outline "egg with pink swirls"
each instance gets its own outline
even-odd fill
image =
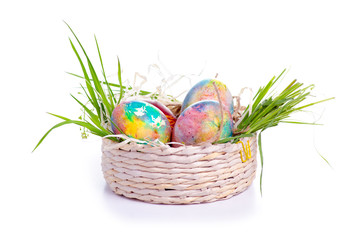
[[[232,115],[234,110],[233,103],[233,99],[232,95],[228,89],[225,84],[220,81],[213,79],[206,79],[199,82],[192,87],[188,92],[183,102],[181,111],[185,110],[190,105],[199,101],[206,100],[213,100],[218,101],[218,97],[217,90],[219,93],[220,99],[224,107],[224,109],[228,110]],[[214,84],[215,82],[216,90]]]
[[[223,111],[223,126],[221,130],[221,121],[222,119],[219,102],[212,100],[203,100],[195,103],[186,108],[181,114],[178,118],[174,127],[172,137],[172,142],[178,142],[182,143],[186,145],[191,145],[209,141],[214,141],[228,137],[232,136],[232,132],[233,124],[231,113],[228,111]],[[215,139],[218,134],[219,130],[220,129],[220,136],[216,139]]]

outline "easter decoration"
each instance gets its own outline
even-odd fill
[[[154,140],[158,140],[164,143],[170,142],[171,134],[171,126],[169,121],[164,113],[160,111],[157,107],[146,102],[140,101],[133,100],[129,101],[123,101],[115,107],[112,113],[111,120],[112,131],[116,134],[120,134],[123,133],[130,137],[137,139],[153,141]]]
[[[93,134],[102,138],[102,169],[105,180],[115,194],[151,203],[172,204],[190,204],[210,202],[229,198],[246,190],[256,177],[258,151],[260,158],[260,192],[262,189],[263,158],[261,142],[262,132],[281,123],[305,123],[290,120],[290,115],[334,98],[309,102],[313,85],[305,86],[295,80],[279,91],[277,85],[285,74],[285,69],[280,75],[273,77],[265,86],[260,87],[247,106],[240,106],[240,96],[232,96],[226,85],[217,79],[205,79],[198,82],[191,88],[182,102],[169,95],[158,92],[145,91],[123,83],[120,62],[118,58],[118,83],[111,83],[106,75],[97,39],[95,38],[102,75],[97,74],[93,64],[75,33],[67,24],[77,43],[78,49],[70,38],[70,44],[80,64],[82,75],[69,73],[83,81],[81,87],[86,100],[85,102],[72,95],[84,112],[80,119],[75,120],[55,114],[51,114],[62,121],[49,129],[35,146],[34,150],[39,146],[50,132],[59,127],[69,124],[76,124],[83,129],[82,136]]]
[[[218,94],[221,99],[223,105],[232,115],[234,111],[233,98],[231,94],[226,85],[219,81],[215,79],[207,79],[201,81],[196,84],[191,88],[183,101],[181,111],[185,110],[189,106],[194,103],[203,100],[218,100]],[[215,88],[216,85],[216,90]]]
[[[184,110],[177,119],[174,129],[173,134],[173,141],[182,143],[188,145],[198,144],[212,140],[212,142],[232,136],[232,131],[233,125],[231,113],[228,111],[221,112],[222,106],[221,108],[219,102],[212,100],[202,100],[204,101],[199,101],[191,105]]]

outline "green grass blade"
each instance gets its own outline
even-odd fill
[[[77,41],[83,52],[83,53],[87,60],[89,69],[91,73],[93,80],[94,86],[96,90],[101,97],[100,101],[101,100],[102,100],[108,112],[112,112],[112,110],[108,101],[105,97],[105,95],[101,85],[98,78],[96,74],[93,66],[83,46],[77,36],[69,25],[65,22],[65,23],[68,27]],[[100,110],[101,106],[98,106],[97,107],[97,112],[100,117]],[[94,97],[91,94],[92,98]],[[98,102],[96,102],[97,104],[98,105]]]
[[[70,26],[64,21],[64,22],[68,27],[77,41],[83,52],[87,59],[89,59],[88,54],[87,56],[86,52],[77,36]]]
[[[240,134],[238,135],[233,137],[229,137],[221,139],[213,143],[215,144],[219,144],[233,141],[238,140],[241,138],[247,137],[251,137],[254,135],[252,134]]]
[[[305,88],[301,88],[303,84],[298,83],[294,80],[276,97],[273,99],[272,97],[265,99],[253,110],[251,115],[247,114],[241,123],[239,124],[238,129],[245,129],[249,126],[249,131],[246,133],[251,133],[269,127],[276,126],[282,120],[289,117],[289,113],[290,114],[297,111],[294,107],[305,99],[310,93],[306,91],[312,88],[312,85]],[[263,95],[267,95],[264,92]]]
[[[99,59],[101,64],[102,72],[105,82],[105,83],[107,86],[109,98],[112,109],[114,108],[114,103],[116,103],[116,99],[115,98],[112,90],[108,82],[105,72],[102,58],[98,42],[96,36],[94,35],[95,40],[97,48]]]
[[[69,121],[70,119],[59,115],[48,112],[47,113],[49,114],[56,117],[66,121]]]
[[[332,168],[333,168],[326,158],[320,154],[320,152],[315,148],[319,156]]]
[[[55,125],[46,132],[40,140],[35,147],[32,152],[34,152],[39,146],[48,135],[51,131],[59,127],[64,125],[72,123],[69,121],[64,121],[62,122],[61,122]]]
[[[313,123],[307,122],[293,121],[279,121],[283,123],[297,124],[301,124],[304,125],[302,124],[307,125],[322,125],[324,124]]]
[[[261,88],[255,96],[254,99],[255,99],[253,104],[252,106],[252,110],[255,110],[256,108],[259,104],[269,91],[272,86],[273,86],[275,78],[275,75],[268,83],[265,87]]]
[[[96,74],[95,73],[95,71],[89,57],[88,56],[83,46],[75,33],[69,25],[65,22],[65,23],[68,27],[77,41],[83,52],[83,53],[87,60],[89,68],[90,71],[93,79],[93,81],[95,85],[95,88],[99,91],[102,91],[104,89],[98,89],[100,88],[96,86],[97,84],[98,86],[99,80]],[[95,80],[94,75],[96,78]],[[84,77],[87,78],[87,76]],[[73,43],[72,45],[74,46]],[[102,92],[98,92],[100,93]]]
[[[80,86],[84,92],[84,93],[86,96],[89,102],[91,102],[91,99],[86,90],[81,83]]]
[[[64,72],[70,75],[74,76],[78,78],[85,79],[84,77],[73,73],[68,72]]]
[[[97,48],[98,54],[102,69],[102,73],[105,80],[107,83],[106,76],[104,68],[103,62],[100,51],[97,39],[95,35],[94,36]]]
[[[108,82],[108,83],[101,81],[101,85],[102,84],[108,85],[107,84],[111,87],[120,88],[120,85],[115,83],[112,83]],[[85,79],[84,77],[77,74],[72,73],[68,72],[65,72],[68,74],[74,76],[78,78]],[[124,89],[127,87],[122,86],[122,89]],[[145,94],[149,94],[150,92],[143,91],[147,93]],[[93,79],[89,78],[90,81],[93,81]]]
[[[90,70],[94,85],[96,92],[99,94],[100,98],[100,99],[106,107],[109,112],[112,112],[112,109],[110,103],[109,103],[107,98],[100,81],[90,60],[88,59],[87,59],[89,70]]]
[[[128,87],[122,86],[121,88],[120,84],[107,82],[110,87],[112,87],[116,88],[117,92],[118,90],[119,92],[122,87],[122,92],[123,94],[126,88],[129,90],[132,90],[132,87]],[[140,90],[139,94],[142,95],[149,95],[151,92],[143,90]],[[85,79],[84,77],[73,73],[66,72],[66,73],[79,78]],[[107,85],[107,84],[106,82],[100,81],[101,84]],[[89,80],[93,82],[93,79],[89,78]],[[111,91],[115,91],[114,89]]]
[[[72,120],[63,116],[57,115],[58,114],[48,113],[49,114],[56,117],[61,119],[65,121],[69,121],[72,123],[86,128],[95,134],[100,136],[104,136],[110,134],[111,134],[111,132],[103,128],[104,129],[100,129],[90,123],[86,121]]]
[[[120,62],[118,57],[117,56],[118,68],[118,79],[119,83],[120,93],[119,99],[118,99],[117,103],[118,105],[121,100],[123,96],[123,87],[122,83],[121,70]]]
[[[112,133],[108,131],[104,131],[100,130],[89,123],[75,120],[71,120],[62,116],[61,116],[54,114],[48,113],[59,118],[63,119],[64,121],[59,123],[55,125],[46,132],[40,140],[35,147],[32,152],[34,152],[49,134],[52,131],[57,128],[67,124],[75,124],[88,129],[92,134],[97,135],[103,137],[112,134]]]
[[[275,80],[274,83],[278,81],[283,75],[287,70],[286,67],[278,76]]]
[[[265,110],[264,105],[265,105],[266,97],[269,93],[272,86],[279,80],[286,70],[285,68],[280,75],[277,77],[274,76],[267,84],[265,87],[261,87],[253,98],[254,102],[252,106],[252,112],[250,116],[249,115],[248,111],[250,107],[249,104],[247,107],[245,111],[246,111],[246,116],[245,116],[243,121],[236,127],[241,130],[242,130],[247,128],[250,124],[252,122],[256,119],[260,118],[260,116],[264,110]],[[271,107],[266,109],[267,110],[275,106],[271,106]],[[269,98],[270,103],[271,102],[271,98]]]
[[[79,126],[84,127],[89,130],[92,134],[97,135],[102,137],[108,135],[113,133],[107,130],[103,130],[98,128],[92,124],[86,121],[73,120],[69,119],[68,120],[64,120],[66,121]],[[52,115],[59,118],[63,119],[65,118],[54,114],[50,114]]]
[[[97,98],[92,85],[90,81],[89,77],[82,60],[72,41],[69,39],[71,45],[73,50],[76,55],[81,66],[86,84],[87,89],[91,98],[91,104],[94,106],[99,116],[100,112],[100,108],[98,104]]]
[[[331,97],[333,98],[329,98],[325,99],[315,102],[309,104],[296,108],[296,110],[300,110],[314,105],[324,102],[335,99],[335,97]]]
[[[298,88],[302,85],[297,83],[284,90],[280,95],[279,95],[264,109],[258,114],[254,117],[257,119],[258,119],[264,116],[274,108],[277,108],[282,105],[279,103],[286,101],[284,100],[290,101],[288,100],[289,96],[288,95],[298,89]]]
[[[105,131],[107,130],[103,128],[100,121],[99,120],[97,115],[95,114],[87,107],[82,103],[75,97],[72,95],[71,95],[73,98],[74,99],[78,102],[87,113],[90,120],[100,129]]]
[[[103,137],[112,134],[111,132],[107,130],[103,130],[96,127],[92,124],[86,121],[85,122],[76,120],[72,120],[73,124],[79,125],[79,126],[87,128],[92,134],[97,135],[101,137]]]
[[[117,128],[117,129],[120,133],[124,134],[124,132],[117,126],[118,125],[114,123],[110,117],[109,121],[110,119],[111,124],[113,124],[113,126]],[[114,134],[113,131],[112,134]]]
[[[261,140],[261,131],[258,135],[258,143],[260,158],[261,166],[260,181],[260,192],[262,196],[262,184],[263,170],[263,166],[264,162],[262,149]]]
[[[296,79],[292,81],[282,92],[282,93],[286,91],[290,88],[295,84],[297,80]]]

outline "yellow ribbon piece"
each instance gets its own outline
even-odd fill
[[[236,143],[241,143],[242,145],[243,150],[240,150],[240,154],[241,160],[243,163],[252,158],[251,153],[250,142],[248,139],[246,149],[244,143],[241,141],[240,141]],[[242,153],[244,151],[245,158],[244,160],[243,155]]]

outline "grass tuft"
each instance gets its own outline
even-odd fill
[[[72,73],[67,73],[83,80],[85,83],[80,85],[87,99],[87,103],[82,103],[79,99],[72,95],[71,96],[81,107],[84,113],[78,120],[73,120],[60,115],[49,113],[51,115],[63,120],[63,121],[55,125],[46,132],[35,147],[33,151],[37,149],[50,132],[64,125],[71,124],[75,124],[88,131],[90,133],[102,137],[114,134],[111,130],[111,115],[114,108],[120,101],[125,90],[119,79],[119,84],[108,83],[98,42],[96,36],[95,39],[96,45],[102,72],[102,79],[98,76],[92,63],[80,41],[75,33],[69,25],[65,22],[72,34],[81,50],[80,53],[73,42],[69,37],[70,44],[82,70],[83,75],[84,76]],[[120,92],[120,96],[117,100],[114,92],[114,88],[118,88]],[[120,66],[118,76],[120,80],[121,78]],[[117,141],[117,138],[112,137],[113,140]],[[85,131],[81,135],[86,136]],[[143,93],[149,93],[144,91]]]
[[[278,77],[274,76],[265,86],[260,88],[253,98],[253,103],[251,106],[247,106],[244,112],[244,116],[240,123],[236,127],[241,134],[236,134],[232,137],[225,140],[236,142],[245,135],[258,133],[258,142],[261,165],[260,182],[260,191],[262,194],[262,181],[264,160],[261,143],[261,133],[269,128],[277,126],[281,123],[302,124],[319,125],[321,124],[289,120],[291,115],[295,113],[318,104],[334,99],[333,97],[313,102],[306,104],[302,104],[312,97],[311,91],[313,90],[314,85],[305,86],[301,83],[297,82],[297,80],[293,80],[283,91],[276,93],[278,90],[272,87],[276,84],[286,72],[285,68]],[[320,156],[329,164],[329,163],[321,154]],[[250,115],[249,112],[250,107],[252,109]]]

